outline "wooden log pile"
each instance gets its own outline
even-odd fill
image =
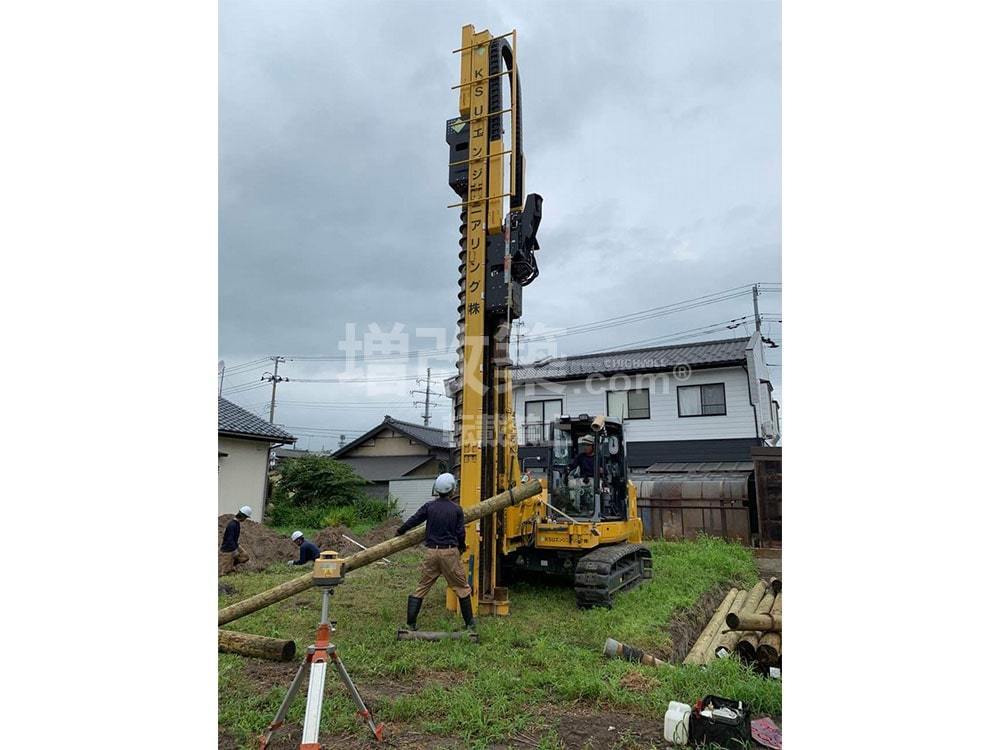
[[[761,671],[781,665],[781,581],[776,577],[766,582],[762,580],[749,590],[730,589],[683,662],[687,664],[704,665],[717,658],[727,658],[735,653],[744,662],[755,665]]]

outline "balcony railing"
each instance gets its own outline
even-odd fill
[[[526,446],[540,446],[545,444],[548,436],[547,423],[533,422],[535,423],[525,423],[523,427],[523,433],[522,444]]]

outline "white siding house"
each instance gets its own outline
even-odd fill
[[[624,421],[630,465],[639,469],[661,461],[716,461],[749,460],[751,447],[777,444],[777,405],[772,400],[770,379],[759,332],[750,337],[544,360],[514,368],[514,396],[522,458],[541,456],[542,450],[530,450],[548,439],[549,425],[557,415],[604,414]]]
[[[294,443],[295,439],[292,435],[272,425],[224,398],[218,398],[218,514],[234,513],[240,506],[249,505],[253,512],[253,520],[261,522],[264,505],[267,473],[270,459],[271,445]]]

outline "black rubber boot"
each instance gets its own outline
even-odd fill
[[[460,609],[465,623],[466,629],[476,631],[476,621],[473,615],[471,599],[471,595],[459,599]]]
[[[416,620],[422,604],[422,599],[412,595],[409,595],[407,603],[407,627],[411,630],[416,630]]]

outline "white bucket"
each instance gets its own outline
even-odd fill
[[[664,717],[664,739],[675,745],[686,745],[688,740],[689,720],[691,709],[690,705],[675,701],[671,701],[668,706],[668,710]]]

